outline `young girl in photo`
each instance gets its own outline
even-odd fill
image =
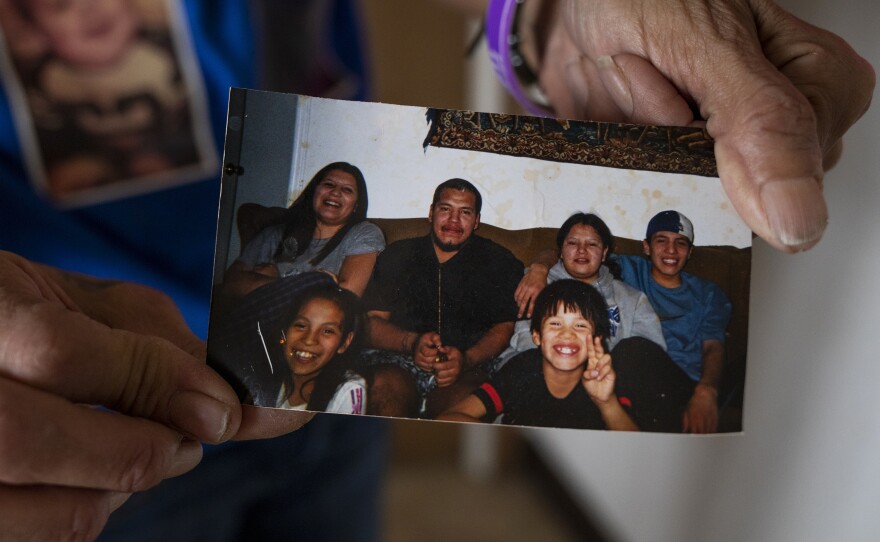
[[[350,414],[365,414],[368,383],[363,377],[352,370],[352,361],[357,353],[362,321],[358,298],[351,292],[333,285],[322,285],[307,291],[293,304],[283,327],[280,350],[289,372],[279,391],[276,407],[287,409],[321,411]]]
[[[576,280],[564,279],[550,284],[539,294],[531,322],[532,339],[538,348],[525,351],[512,359],[493,377],[465,399],[438,418],[453,421],[494,421],[501,415],[503,424],[591,429],[638,430],[636,424],[618,400],[615,390],[616,377],[611,358],[605,347],[609,334],[607,307],[601,294],[593,287]]]

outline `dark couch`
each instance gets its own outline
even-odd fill
[[[728,414],[736,418],[727,425],[727,429],[738,429],[739,412],[741,408],[746,362],[749,304],[749,293],[751,262],[751,249],[740,249],[729,246],[696,246],[685,271],[714,282],[719,285],[732,301],[733,313],[727,332],[725,373],[722,384],[721,397]],[[556,228],[537,228],[522,230],[506,230],[482,223],[476,233],[493,240],[506,247],[527,266],[541,250],[555,247]],[[268,208],[248,202],[237,210],[237,226],[243,246],[264,227],[278,220],[286,209],[276,207]],[[405,219],[370,219],[384,231],[387,244],[401,239],[425,235],[429,232],[429,224],[425,218]],[[616,237],[616,252],[622,254],[642,254],[642,241]]]

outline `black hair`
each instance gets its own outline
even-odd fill
[[[291,304],[283,321],[282,330],[286,331],[299,314],[300,310],[313,300],[320,299],[332,302],[343,312],[342,331],[343,342],[349,333],[353,333],[353,338],[345,352],[335,354],[320,370],[317,375],[310,377],[316,382],[308,401],[308,409],[321,411],[325,410],[336,389],[345,379],[345,372],[352,368],[355,360],[360,351],[364,332],[364,318],[360,299],[352,292],[332,284],[322,284],[308,289]],[[292,372],[288,372],[285,384],[290,392],[294,390]]]
[[[350,174],[354,177],[357,187],[357,198],[353,212],[344,226],[331,238],[317,255],[309,261],[309,265],[316,265],[329,255],[340,243],[351,228],[357,224],[366,220],[368,204],[367,186],[363,175],[359,168],[346,162],[333,162],[320,169],[312,178],[302,192],[290,206],[282,219],[284,226],[283,238],[293,237],[296,241],[297,251],[295,256],[299,256],[306,251],[312,240],[317,223],[313,201],[316,190],[321,181],[332,171],[337,170]],[[276,259],[285,246],[281,242],[276,253]]]
[[[572,279],[563,279],[551,283],[541,291],[536,300],[530,326],[530,331],[540,333],[542,324],[545,319],[555,315],[560,305],[567,311],[579,311],[584,318],[592,322],[594,331],[592,335],[601,337],[605,342],[610,336],[610,326],[606,301],[599,291],[592,285]]]
[[[557,249],[561,252],[564,243],[572,228],[576,225],[580,225],[592,227],[598,234],[607,252],[604,264],[609,270],[615,278],[620,279],[621,270],[618,263],[610,257],[614,254],[615,242],[614,237],[606,223],[597,214],[580,212],[574,214],[567,219],[558,230],[556,238]]]
[[[475,212],[478,216],[481,211],[482,201],[482,197],[478,189],[471,183],[465,179],[457,178],[453,178],[445,181],[436,187],[433,197],[432,204],[432,209],[439,202],[442,191],[446,189],[451,189],[471,192],[475,197]]]

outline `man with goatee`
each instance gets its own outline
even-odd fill
[[[474,233],[479,228],[482,197],[474,185],[463,179],[454,178],[441,183],[435,190],[428,217],[432,229],[427,236],[401,240],[389,245],[379,258],[364,298],[369,320],[368,345],[375,349],[366,352],[362,361],[375,369],[371,391],[371,414],[432,417],[471,393],[486,377],[493,359],[504,350],[511,336],[518,310],[513,294],[523,273],[523,265],[505,248]]]

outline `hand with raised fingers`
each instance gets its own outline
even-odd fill
[[[612,367],[612,359],[610,353],[605,351],[600,337],[591,337],[587,344],[587,351],[588,355],[586,368],[582,377],[582,382],[588,394],[595,403],[603,404],[614,398],[614,388],[616,377]]]

